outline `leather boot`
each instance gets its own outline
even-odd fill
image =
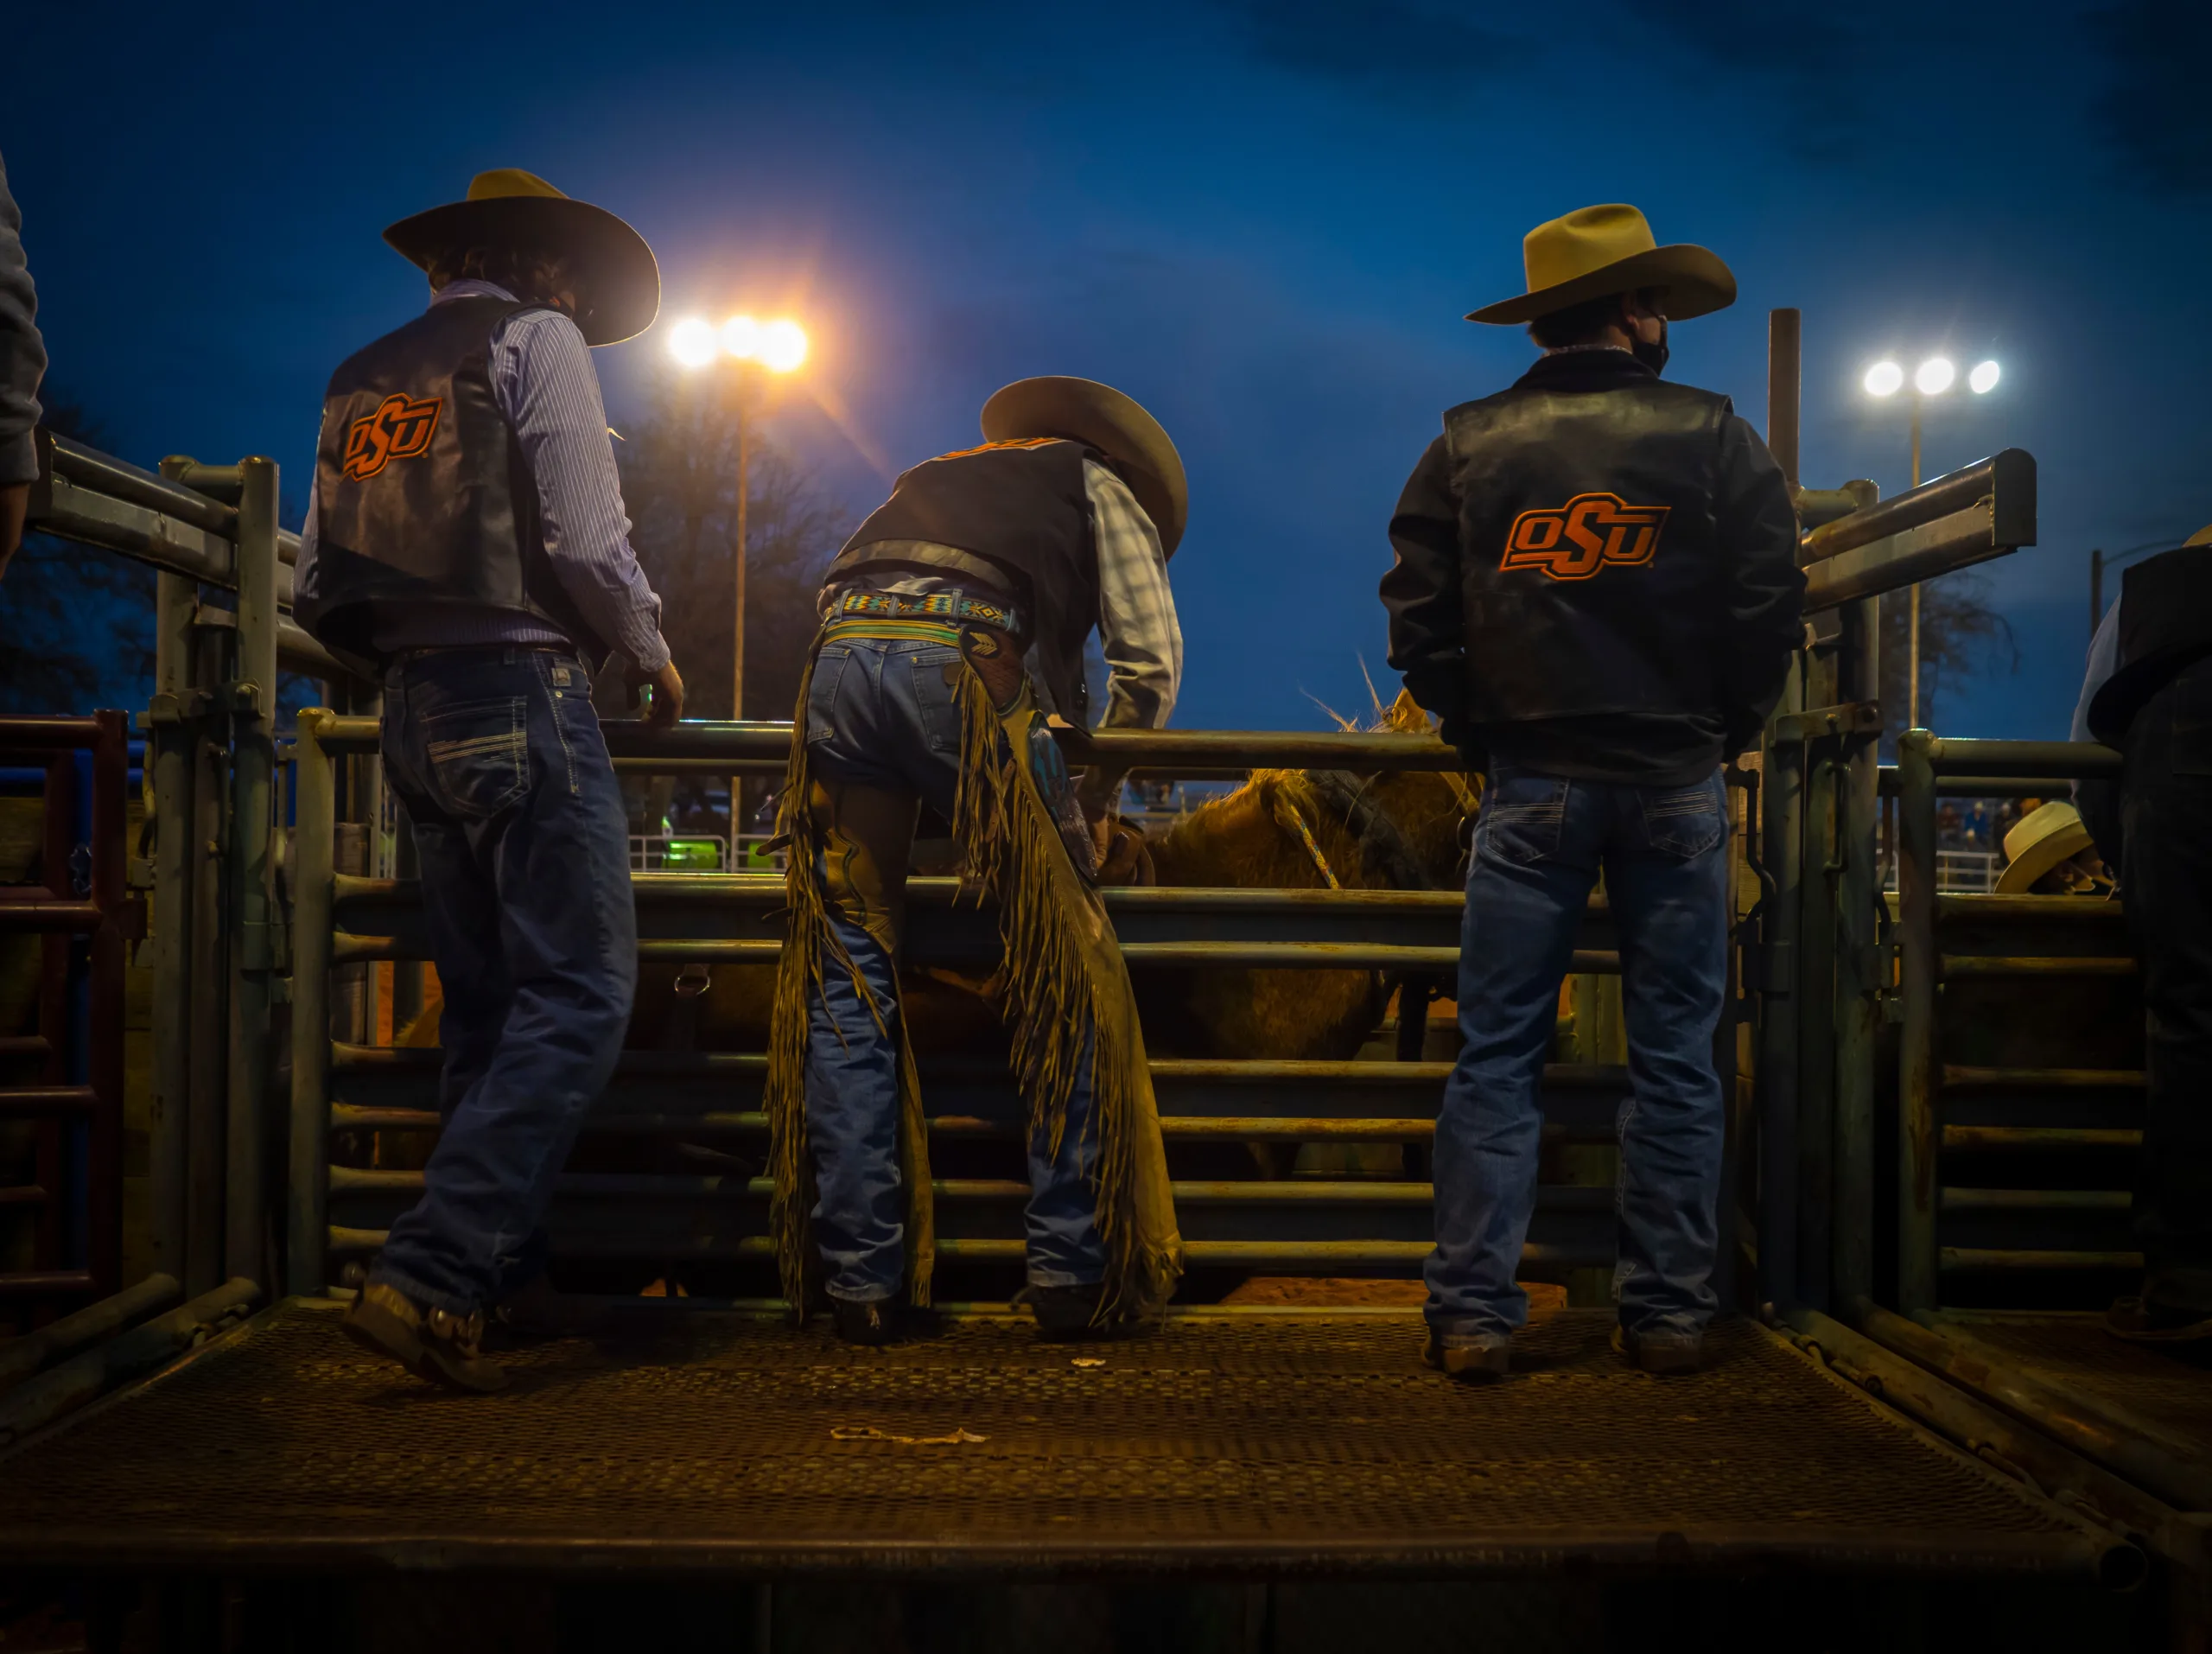
[[[363,1347],[397,1361],[418,1377],[448,1389],[472,1393],[490,1393],[505,1388],[508,1381],[504,1370],[480,1352],[485,1319],[480,1310],[465,1316],[418,1303],[389,1284],[372,1282],[362,1288],[341,1324],[346,1334]]]

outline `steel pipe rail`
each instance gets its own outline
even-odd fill
[[[2033,544],[2036,538],[2036,468],[2032,458],[2022,450],[2009,449],[1907,493],[1825,524],[1805,535],[1802,555],[1808,569],[1804,609],[1811,614],[1899,588]]]
[[[0,1392],[4,1392],[51,1363],[122,1332],[147,1317],[176,1305],[181,1296],[181,1288],[175,1277],[158,1273],[119,1293],[23,1335],[0,1343]]]
[[[2017,777],[2056,781],[2080,779],[2118,779],[2123,766],[2122,754],[2096,742],[2010,741],[1930,736],[1924,742],[1926,758],[1937,777]]]
[[[1988,775],[2059,789],[2068,779],[2116,775],[2121,755],[2094,743],[1958,741],[1914,730],[1902,740],[1898,761],[1901,991],[1898,1304],[1910,1313],[1930,1312],[1943,1300],[1946,1278],[1992,1272],[2119,1270],[2140,1266],[2112,1224],[2128,1204],[2107,1186],[2117,1180],[2111,1154],[2140,1151],[2140,1127],[2082,1120],[2080,1106],[2117,1104],[2145,1085],[2140,1069],[2045,1066],[2006,1060],[2001,1046],[1978,1061],[1946,1061],[1943,995],[1980,994],[1967,1003],[1983,1008],[1998,988],[2029,994],[2043,984],[2126,981],[2138,972],[2126,949],[2119,904],[2074,895],[1938,895],[1934,889],[1936,804],[1943,781]],[[2012,1190],[1953,1186],[1942,1176],[1943,1155],[2097,1155],[2080,1162],[2081,1174],[2107,1188]],[[2077,1111],[2073,1120],[1991,1118],[1993,1102],[2011,1093],[2042,1099],[2038,1110],[2063,1104]],[[1974,1098],[1968,1119],[1945,1118],[1947,1097]]]
[[[31,529],[124,554],[175,576],[230,591],[239,588],[240,468],[209,468],[174,461],[211,486],[226,485],[227,502],[183,481],[156,474],[41,429],[37,434],[41,470],[32,491],[27,522]],[[328,681],[351,678],[351,670],[288,617],[277,622],[278,658],[284,667]],[[276,531],[276,604],[287,617],[293,606],[294,572],[300,544],[297,534]]]
[[[2190,1519],[2102,1466],[1948,1382],[1906,1356],[1818,1311],[1793,1305],[1781,1309],[1777,1319],[1794,1334],[1792,1340],[1840,1377],[1951,1441],[1966,1452],[2126,1536],[2139,1536],[2161,1555],[2195,1565],[2200,1559],[2201,1538]],[[2113,1585],[2122,1589],[2141,1581],[2143,1559],[2139,1549],[2132,1560],[2116,1555]]]
[[[2069,1450],[2104,1466],[2155,1496],[2197,1511],[2212,1511],[2212,1460],[2202,1443],[2187,1440],[2113,1402],[2047,1384],[1955,1327],[1929,1324],[1868,1305],[1859,1306],[1859,1325],[1866,1335],[2042,1431]]]
[[[2036,529],[2037,474],[2033,456],[2018,448],[2008,448],[1903,493],[1830,519],[1803,537],[1803,561],[1815,563],[1940,521],[1960,512],[1989,505],[2001,535],[2015,545],[2031,544]]]
[[[1236,773],[1252,768],[1319,768],[1357,773],[1463,770],[1465,759],[1435,737],[1381,734],[1252,731],[1137,731],[1061,729],[1053,732],[1074,764],[1102,763],[1138,773]],[[787,760],[792,726],[787,722],[684,721],[665,730],[632,718],[602,723],[609,753],[620,763],[639,766],[662,761],[726,769],[734,763],[780,767]],[[378,742],[378,723],[368,718],[335,717],[326,727],[323,743],[333,754],[373,753]]]

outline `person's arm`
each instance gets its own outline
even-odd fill
[[[1182,638],[1157,529],[1123,480],[1106,466],[1087,460],[1084,470],[1091,508],[1099,572],[1101,652],[1109,671],[1107,703],[1101,727],[1113,728],[1164,728],[1178,699],[1183,664]],[[1126,771],[1093,765],[1077,785],[1077,801],[1096,831],[1121,791]]]
[[[532,309],[511,317],[496,336],[492,362],[494,392],[523,446],[538,487],[544,546],[563,588],[596,632],[630,659],[641,674],[658,675],[671,658],[659,627],[661,607],[633,553],[599,384],[580,332],[568,316]]]
[[[1451,486],[1451,459],[1446,439],[1440,436],[1427,450],[1403,489],[1389,531],[1396,561],[1380,583],[1380,595],[1389,614],[1389,665],[1400,673],[1414,703],[1439,718],[1443,740],[1463,747],[1468,734],[1465,725],[1465,616],[1461,587],[1459,507]]]
[[[21,543],[31,487],[39,470],[32,433],[42,413],[36,394],[47,367],[47,354],[35,321],[36,294],[21,244],[21,214],[8,188],[3,159],[0,159],[0,576]]]
[[[1791,656],[1802,643],[1804,575],[1799,564],[1799,528],[1786,479],[1756,431],[1732,410],[1723,420],[1716,500],[1718,541],[1724,559],[1726,620],[1721,685],[1727,756],[1733,757],[1756,740],[1780,694]]]
[[[1155,728],[1165,727],[1179,697],[1184,646],[1157,530],[1125,482],[1103,464],[1085,461],[1086,491],[1091,502],[1099,569],[1101,650],[1109,674],[1103,728]]]
[[[2071,725],[2069,739],[2073,741],[2094,741],[2088,723],[2090,704],[2117,668],[2118,640],[2120,600],[2115,599],[2107,608],[2096,630],[2088,653],[2085,677]]]
[[[2108,872],[2116,879],[2121,877],[2124,835],[2121,826],[2118,784],[2110,779],[2076,779],[2071,785],[2071,796]],[[2088,654],[2084,681],[2069,732],[2069,741],[2092,743],[2096,738],[2088,728],[2088,711],[2093,700],[2117,669],[2121,599],[2115,599],[2108,607],[2095,632]]]

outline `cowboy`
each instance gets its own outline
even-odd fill
[[[584,1113],[610,1077],[627,1026],[637,970],[626,809],[592,704],[592,676],[613,652],[653,689],[651,716],[664,724],[680,716],[683,687],[659,630],[659,603],[633,557],[596,375],[586,351],[643,331],[658,309],[658,267],[645,242],[622,220],[523,171],[477,175],[465,200],[403,219],[385,239],[428,273],[433,295],[427,312],[347,358],[330,379],[296,582],[298,619],[326,645],[381,673],[385,773],[411,820],[434,958],[443,990],[441,1137],[425,1168],[423,1199],[396,1220],[344,1325],[353,1338],[433,1382],[470,1391],[500,1388],[504,1374],[480,1350],[485,1312],[505,1302],[546,1311],[540,1223]]]
[[[965,884],[995,900],[1005,953],[1000,976],[1028,1121],[1027,1303],[1042,1337],[1077,1338],[1137,1326],[1171,1294],[1181,1261],[1145,1050],[1122,960],[1096,887],[1122,774],[1094,763],[1076,785],[1048,725],[1089,725],[1083,646],[1096,627],[1108,670],[1106,727],[1147,729],[1165,724],[1179,690],[1182,644],[1166,570],[1187,517],[1187,481],[1173,443],[1147,410],[1120,391],[1084,379],[1040,377],[1004,387],[982,409],[983,446],[914,466],[836,557],[820,595],[823,622],[801,693],[779,828],[789,838],[790,926],[776,996],[768,1091],[778,1244],[787,1301],[801,1307],[826,1294],[840,1338],[876,1346],[905,1338],[930,1300],[933,1251],[927,1142],[896,978],[906,875],[921,806],[952,823]]]
[[[1433,1151],[1437,1245],[1427,1265],[1429,1365],[1463,1379],[1503,1377],[1527,1301],[1515,1278],[1533,1202],[1542,1113],[1539,1087],[1576,935],[1601,869],[1619,940],[1633,1098],[1622,1117],[1617,1347],[1648,1371],[1694,1370],[1710,1316],[1724,1112],[1711,1046],[1724,1003],[1730,888],[1724,762],[1757,737],[1802,635],[1798,534],[1786,482],[1758,437],[1721,395],[1665,383],[1669,321],[1707,315],[1734,302],[1736,281],[1719,257],[1697,245],[1660,245],[1635,207],[1589,207],[1537,227],[1524,239],[1526,293],[1471,313],[1481,323],[1524,323],[1543,354],[1511,388],[1452,409],[1406,487],[1389,530],[1397,560],[1380,588],[1390,620],[1390,663],[1487,783],[1470,861],[1458,1002],[1463,1048],[1442,1100]]]
[[[2145,1110],[2132,1220],[2147,1268],[2141,1289],[2114,1302],[2105,1323],[2119,1337],[2148,1345],[2212,1341],[2212,853],[2204,824],[2212,810],[2212,525],[2183,544],[2128,569],[2120,597],[2103,618],[2094,642],[2073,735],[2120,749],[2124,755],[2116,813],[2103,808],[2085,783],[2082,801],[2108,862],[2118,868],[2126,919],[2139,964],[2147,1021]]]

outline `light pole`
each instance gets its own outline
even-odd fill
[[[1910,487],[1916,490],[1922,484],[1922,418],[1924,401],[1947,393],[1957,381],[1957,369],[1948,358],[1939,355],[1926,359],[1912,374],[1910,408]],[[1916,582],[1910,587],[1908,650],[1909,676],[1907,728],[1920,728],[1921,584]],[[1895,359],[1885,359],[1866,370],[1862,386],[1872,398],[1887,398],[1905,387],[1907,376]],[[1967,376],[1967,386],[1974,395],[1984,395],[1994,388],[2001,374],[1998,363],[1986,359],[1977,365]]]
[[[683,367],[696,370],[724,362],[733,374],[731,404],[736,417],[736,464],[734,586],[733,721],[742,720],[746,644],[747,574],[749,538],[749,485],[752,377],[747,369],[778,377],[796,371],[806,359],[810,341],[801,324],[786,318],[765,321],[741,314],[731,317],[717,328],[696,317],[677,323],[671,333],[671,353]],[[740,777],[730,778],[730,866],[736,867],[741,823]]]

